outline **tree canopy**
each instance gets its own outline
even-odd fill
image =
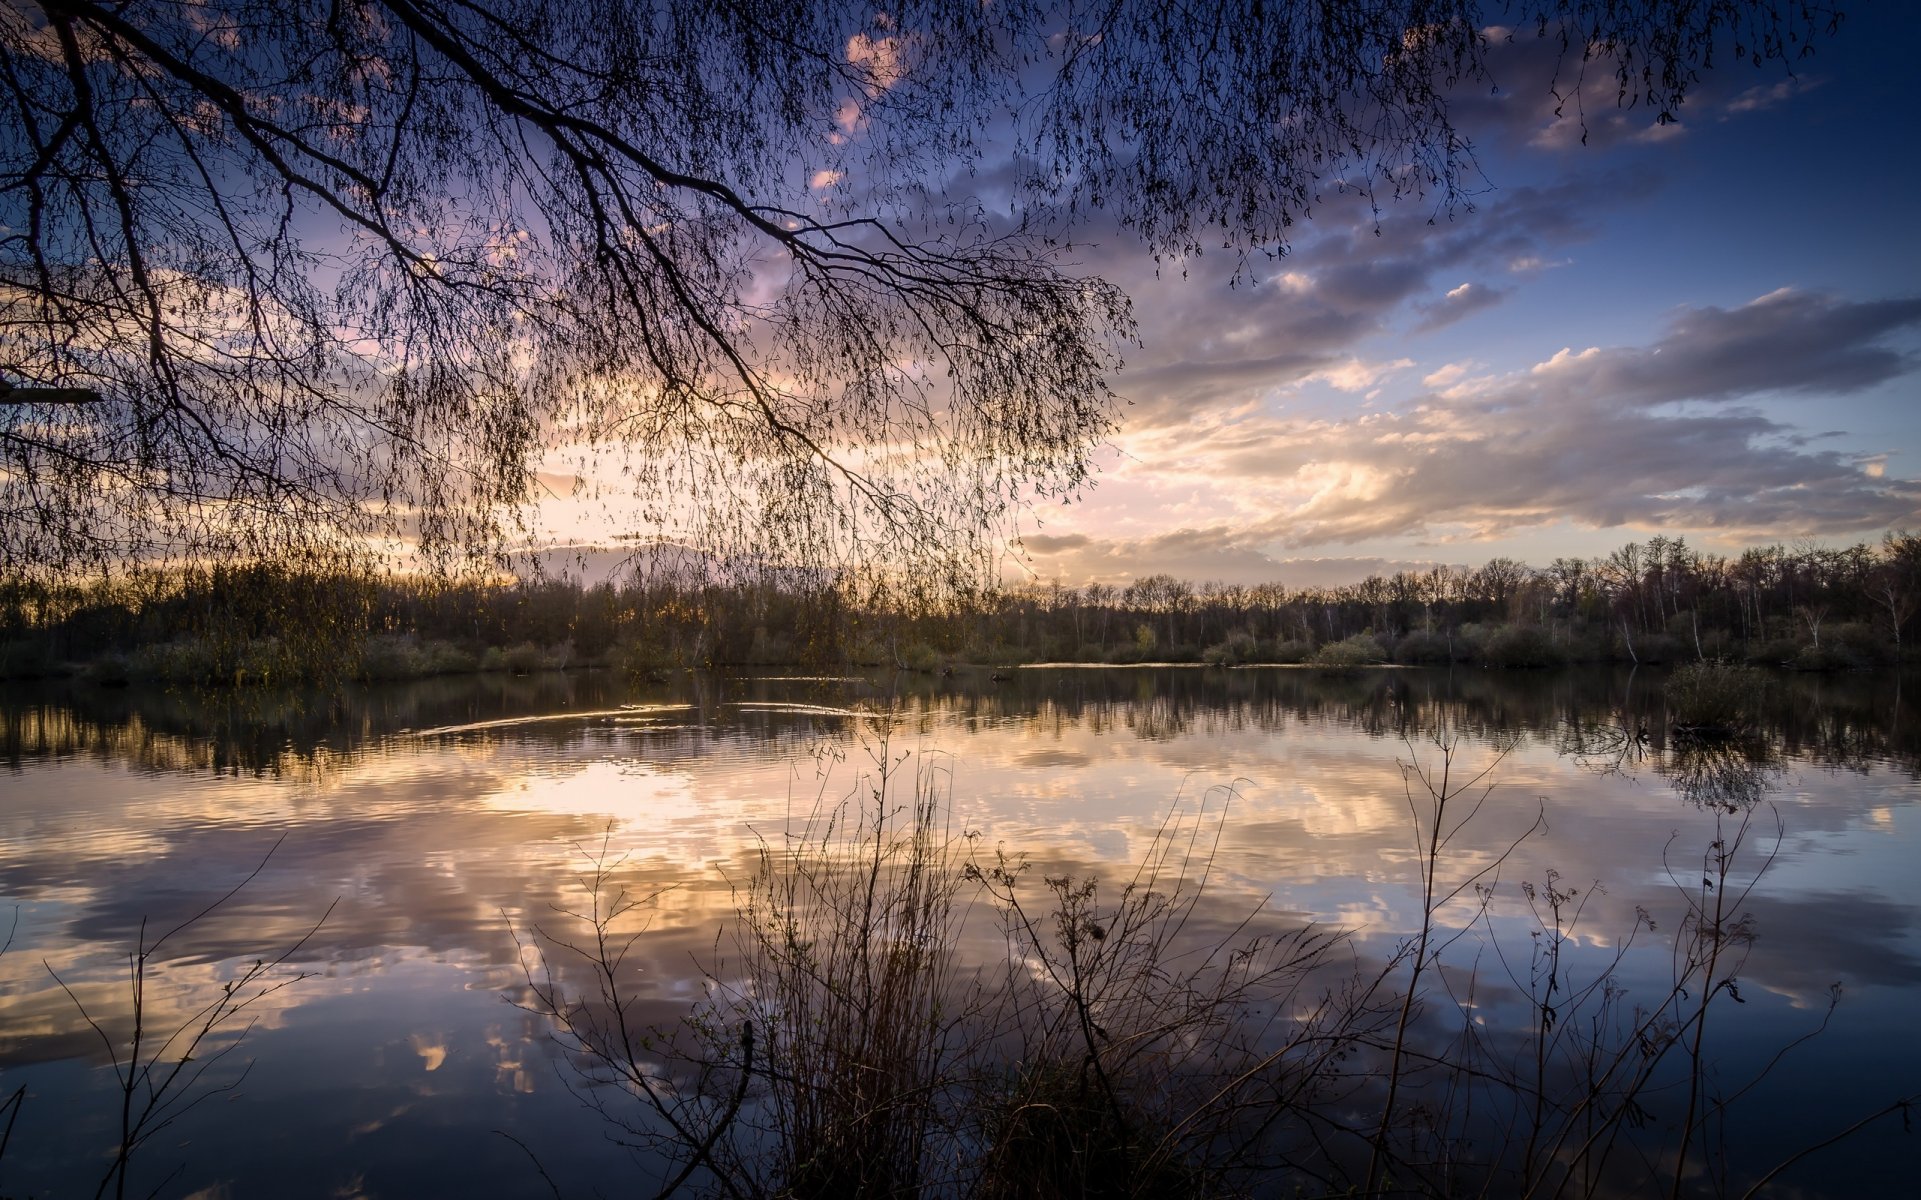
[[[577,455],[582,478],[619,479],[637,498],[635,532],[784,566],[884,563],[923,579],[980,579],[1023,504],[1076,490],[1117,417],[1109,381],[1130,331],[1127,297],[1076,268],[1072,236],[1098,213],[1157,254],[1276,251],[1330,186],[1456,203],[1474,163],[1450,119],[1450,97],[1484,87],[1493,21],[1559,51],[1558,90],[1598,74],[1611,102],[1671,114],[1716,57],[1789,61],[1832,27],[1827,6],[1740,0],[1247,0],[1193,8],[1155,2],[815,3],[763,0],[21,0],[0,17],[0,435],[0,567],[49,572],[140,558],[353,555],[396,544],[438,564],[494,554],[518,537],[516,524],[553,454]]]

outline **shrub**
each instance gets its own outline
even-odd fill
[[[129,671],[135,679],[166,683],[212,683],[217,676],[217,666],[212,648],[206,642],[195,639],[150,644],[138,648],[129,659]]]
[[[232,682],[235,686],[286,683],[301,677],[303,664],[289,647],[277,637],[244,640],[231,650],[231,666],[222,670],[220,682]]]
[[[311,676],[314,670],[322,666],[276,637],[217,642],[204,638],[185,639],[139,647],[126,661],[126,675],[131,678],[178,685],[227,686],[271,685]]]
[[[613,651],[614,665],[619,669],[634,676],[651,676],[679,665],[678,656],[661,638],[644,629],[617,643]],[[496,669],[491,667],[483,660],[482,669]]]
[[[1253,635],[1245,631],[1235,631],[1223,642],[1209,648],[1202,654],[1202,661],[1211,665],[1233,666],[1252,661],[1257,655],[1260,646]]]
[[[1140,654],[1143,659],[1152,654],[1158,645],[1158,638],[1155,630],[1150,624],[1140,623],[1135,630],[1134,639]]]
[[[943,664],[943,657],[937,649],[925,643],[916,642],[909,645],[900,654],[901,665],[910,670],[926,673],[937,671]]]
[[[421,651],[425,673],[429,675],[457,674],[474,672],[478,667],[478,661],[472,653],[450,642],[439,640],[432,640],[423,644]]]
[[[1417,630],[1402,638],[1395,648],[1395,658],[1398,662],[1414,664],[1426,664],[1445,663],[1451,660],[1450,643],[1445,636],[1424,630]]]
[[[449,642],[438,640],[423,642],[413,634],[381,634],[368,638],[361,650],[359,677],[372,681],[414,679],[437,675],[472,672],[478,664],[472,655]]]
[[[117,652],[108,652],[93,658],[82,670],[82,678],[99,686],[114,687],[126,686],[131,680],[133,675],[128,655]]]
[[[1790,664],[1799,652],[1800,647],[1793,638],[1776,638],[1751,643],[1745,659],[1751,664],[1778,666]]]
[[[1277,664],[1292,665],[1306,662],[1313,653],[1314,649],[1309,642],[1296,639],[1284,639],[1274,643],[1267,657],[1269,661]]]
[[[1632,643],[1634,656],[1639,662],[1656,664],[1687,660],[1695,657],[1692,646],[1683,647],[1679,639],[1667,634],[1636,634]]]
[[[487,671],[507,670],[519,675],[541,670],[562,670],[571,662],[572,648],[569,642],[543,648],[527,641],[507,648],[489,647],[481,658],[480,669]]]
[[[1331,670],[1351,670],[1385,661],[1386,655],[1382,645],[1370,634],[1362,633],[1343,640],[1323,645],[1308,659],[1312,665]]]
[[[1724,736],[1751,731],[1758,722],[1761,701],[1770,679],[1758,668],[1714,662],[1688,664],[1676,670],[1663,688],[1673,726],[1697,734]]]
[[[1849,622],[1836,625],[1825,631],[1823,642],[1824,648],[1830,643],[1853,658],[1857,665],[1864,667],[1876,665],[1887,660],[1893,649],[1876,631],[1872,625],[1860,622]]]
[[[1563,660],[1561,654],[1545,630],[1538,626],[1524,626],[1508,625],[1497,629],[1485,642],[1482,649],[1483,660],[1490,666],[1509,668],[1536,668],[1557,665]]]
[[[1738,655],[1734,639],[1726,630],[1703,630],[1699,636],[1699,651],[1702,658],[1709,661],[1720,661],[1732,659]]]
[[[407,634],[383,634],[368,638],[362,647],[358,675],[367,680],[391,680],[417,678],[425,674],[423,669],[424,659],[417,638]]]
[[[1812,644],[1801,646],[1787,664],[1791,669],[1799,671],[1835,671],[1857,669],[1866,665],[1851,648],[1836,642],[1829,642],[1818,645]]]
[[[1565,659],[1570,662],[1595,663],[1624,658],[1624,653],[1615,653],[1619,643],[1610,640],[1606,629],[1599,630],[1578,630],[1572,633],[1563,644],[1562,648]]]
[[[38,637],[0,642],[0,677],[19,679],[41,678],[57,673],[58,665],[46,642]]]

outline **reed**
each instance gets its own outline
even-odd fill
[[[544,962],[561,950],[591,966],[599,994],[568,998],[548,974],[530,993],[586,1070],[588,1095],[636,1097],[641,1109],[609,1116],[677,1162],[665,1189],[735,1197],[1206,1197],[1251,1194],[1578,1197],[1720,1193],[1773,1179],[1777,1165],[1726,1162],[1722,1148],[1733,1106],[1781,1057],[1730,1087],[1708,1034],[1742,998],[1739,974],[1755,932],[1747,904],[1772,861],[1764,805],[1702,804],[1714,824],[1705,848],[1668,854],[1676,898],[1670,984],[1632,1004],[1617,975],[1624,961],[1663,927],[1645,911],[1591,953],[1589,896],[1555,872],[1512,888],[1500,874],[1542,820],[1490,852],[1466,853],[1504,752],[1471,769],[1448,736],[1403,766],[1422,900],[1417,930],[1371,966],[1339,931],[1275,927],[1208,894],[1233,789],[1176,805],[1132,870],[1119,880],[1047,870],[954,827],[946,769],[889,751],[883,734],[854,790],[814,797],[778,835],[762,840],[735,892],[738,915],[707,974],[707,1000],[680,1026],[637,1032],[626,956],[640,927],[609,935],[652,899],[612,891],[605,858],[583,879],[585,940],[536,939]],[[1519,1029],[1488,1030],[1473,1019],[1485,1006],[1518,1003],[1533,1017]],[[1905,1114],[1914,1097],[1899,1097],[1862,1120]],[[1510,922],[1526,919],[1524,948]]]

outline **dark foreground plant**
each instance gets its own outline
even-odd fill
[[[1124,881],[1049,872],[951,830],[946,774],[889,754],[883,737],[855,791],[817,800],[775,839],[763,840],[737,890],[730,959],[707,967],[707,999],[679,1026],[641,1029],[629,958],[653,898],[620,891],[604,849],[580,884],[587,902],[571,915],[590,935],[557,938],[538,928],[523,946],[532,1010],[549,1018],[582,1072],[583,1094],[627,1136],[671,1158],[662,1196],[686,1186],[728,1197],[1193,1197],[1250,1194],[1582,1197],[1714,1191],[1768,1182],[1779,1168],[1725,1161],[1731,1108],[1765,1076],[1728,1082],[1712,1059],[1708,1030],[1741,995],[1739,972],[1755,932],[1746,905],[1773,854],[1752,863],[1756,806],[1703,802],[1715,825],[1699,860],[1671,855],[1679,908],[1670,985],[1632,1004],[1616,973],[1633,946],[1658,928],[1646,912],[1599,957],[1581,952],[1589,895],[1552,872],[1511,899],[1498,874],[1541,819],[1491,853],[1467,844],[1500,757],[1463,771],[1454,739],[1405,767],[1421,886],[1420,926],[1384,963],[1364,967],[1343,936],[1310,928],[1268,931],[1205,900],[1231,789],[1209,793],[1192,812],[1179,805]],[[1529,1019],[1489,1029],[1476,1016],[1517,1002]],[[1529,923],[1525,955],[1497,918]],[[1450,957],[1466,944],[1483,948],[1466,967]],[[592,984],[564,983],[583,967]],[[1906,1097],[1874,1114],[1905,1112]]]
[[[1204,933],[1201,902],[1229,795],[1222,790],[1168,819],[1132,876],[1110,895],[1098,879],[1040,873],[1015,855],[977,853],[977,838],[952,832],[944,772],[890,754],[883,738],[855,792],[818,799],[777,838],[760,842],[749,874],[737,882],[731,961],[710,967],[708,1000],[678,1029],[640,1030],[627,961],[650,899],[620,892],[604,852],[581,882],[586,903],[569,915],[588,936],[556,936],[537,926],[523,943],[530,1009],[548,1017],[582,1071],[583,1094],[627,1135],[665,1151],[676,1163],[664,1193],[688,1183],[725,1196],[1088,1196],[1213,1194],[1240,1170],[1272,1121],[1277,1086],[1304,1093],[1337,1040],[1322,1036],[1327,999],[1302,990],[1341,939],[1315,928],[1252,934],[1246,914]],[[620,1093],[639,1100],[644,1121],[607,1103]],[[569,985],[568,968],[585,969],[592,985]]]
[[[1689,769],[1691,749],[1678,749],[1671,776],[1684,797],[1713,819],[1708,842],[1697,852],[1680,851],[1676,834],[1662,860],[1680,912],[1670,944],[1672,974],[1665,988],[1631,1003],[1618,973],[1635,945],[1660,928],[1645,908],[1627,931],[1605,931],[1600,954],[1579,955],[1589,899],[1602,889],[1573,887],[1551,868],[1542,882],[1519,885],[1528,943],[1525,957],[1496,924],[1497,915],[1519,915],[1498,884],[1498,869],[1519,842],[1462,871],[1436,901],[1435,877],[1448,868],[1438,851],[1472,819],[1484,792],[1462,814],[1459,799],[1477,789],[1485,770],[1464,786],[1453,783],[1460,746],[1443,734],[1430,765],[1410,762],[1410,812],[1427,850],[1421,861],[1426,896],[1419,929],[1398,958],[1405,982],[1403,1015],[1428,1004],[1462,1014],[1454,1035],[1413,1038],[1404,1019],[1390,1044],[1371,1043],[1385,1096],[1361,1194],[1569,1196],[1755,1194],[1788,1165],[1889,1115],[1907,1112],[1917,1097],[1903,1096],[1774,1163],[1730,1161],[1734,1109],[1792,1051],[1825,1030],[1840,996],[1837,984],[1819,1021],[1744,1078],[1732,1078],[1708,1051],[1710,1026],[1724,1021],[1728,1004],[1744,1004],[1739,977],[1756,933],[1748,902],[1777,854],[1783,832],[1777,812],[1760,806],[1768,772],[1742,774],[1739,788],[1727,783],[1727,772]],[[1518,999],[1530,1019],[1504,1030],[1481,1023],[1484,1011]],[[1442,951],[1473,932],[1484,952],[1466,967],[1444,961]],[[1471,886],[1477,899],[1465,919],[1448,920],[1447,905]],[[1772,817],[1772,840],[1762,835],[1764,813]],[[1492,981],[1481,973],[1485,957],[1496,969]],[[1546,827],[1539,818],[1523,839]]]
[[[1363,1010],[1340,1005],[1314,981],[1345,939],[1314,927],[1256,933],[1251,915],[1217,924],[1223,913],[1202,906],[1232,790],[1216,789],[1188,816],[1178,804],[1128,878],[1110,890],[1099,878],[1041,874],[1037,889],[1026,864],[998,854],[991,865],[967,864],[998,917],[1007,954],[1002,973],[991,980],[992,1058],[974,1095],[981,1157],[968,1179],[971,1194],[984,1197],[1232,1194],[1257,1170],[1277,1119],[1312,1095],[1329,1063],[1343,1052]]]
[[[215,1082],[208,1074],[239,1048],[254,1023],[249,1011],[279,991],[312,976],[315,972],[285,969],[332,914],[332,903],[313,926],[272,958],[262,957],[243,965],[176,1022],[155,1028],[147,993],[152,968],[169,942],[216,913],[256,879],[285,839],[283,835],[244,878],[202,908],[150,941],[145,917],[125,958],[126,993],[114,1013],[91,1009],[50,964],[45,969],[101,1043],[114,1075],[118,1134],[110,1163],[95,1189],[95,1199],[111,1194],[119,1200],[127,1194],[135,1154],[208,1099],[237,1090],[251,1068],[250,1062],[233,1077]],[[0,1102],[0,1159],[4,1155],[27,1094],[23,1086]],[[141,1194],[159,1195],[180,1167]],[[0,954],[12,947],[11,931]]]

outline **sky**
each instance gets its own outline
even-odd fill
[[[1593,557],[1661,533],[1712,554],[1777,543],[1843,545],[1921,526],[1921,165],[1912,148],[1921,102],[1907,80],[1921,37],[1896,5],[1861,4],[1812,57],[1785,64],[1720,63],[1693,87],[1675,122],[1614,104],[1611,72],[1577,99],[1556,101],[1554,42],[1491,30],[1493,83],[1457,96],[1454,111],[1480,170],[1468,203],[1447,211],[1431,197],[1371,204],[1333,181],[1284,254],[1157,260],[1112,223],[1079,225],[1071,268],[1118,284],[1131,296],[1140,337],[1111,381],[1122,402],[1120,431],[1097,453],[1094,480],[1075,497],[1028,512],[1003,561],[1005,582],[1118,583],[1161,572],[1196,581],[1326,586],[1440,564],[1473,566],[1503,555],[1543,567],[1560,556]],[[568,490],[574,464],[556,459],[548,528],[559,530],[550,565],[598,577],[628,564],[633,543],[609,536],[621,517]],[[952,181],[993,209],[995,171],[988,161]]]
[[[1863,6],[1814,57],[1784,68],[1733,65],[1706,76],[1672,125],[1589,98],[1586,119],[1555,115],[1542,48],[1527,38],[1494,51],[1497,92],[1464,98],[1457,109],[1486,179],[1470,210],[1438,214],[1432,201],[1385,202],[1378,224],[1360,199],[1331,193],[1281,259],[1254,261],[1251,285],[1224,255],[1158,265],[1118,234],[1081,247],[1080,266],[1131,293],[1142,337],[1113,382],[1125,402],[1122,430],[1101,454],[1095,484],[1072,503],[1033,512],[1008,579],[1117,582],[1161,571],[1197,580],[1320,586],[1439,563],[1591,556],[1660,532],[1716,554],[1779,541],[1842,544],[1921,524],[1921,237],[1914,215],[1921,174],[1911,142],[1921,111],[1909,78],[1916,27],[1892,5]]]

